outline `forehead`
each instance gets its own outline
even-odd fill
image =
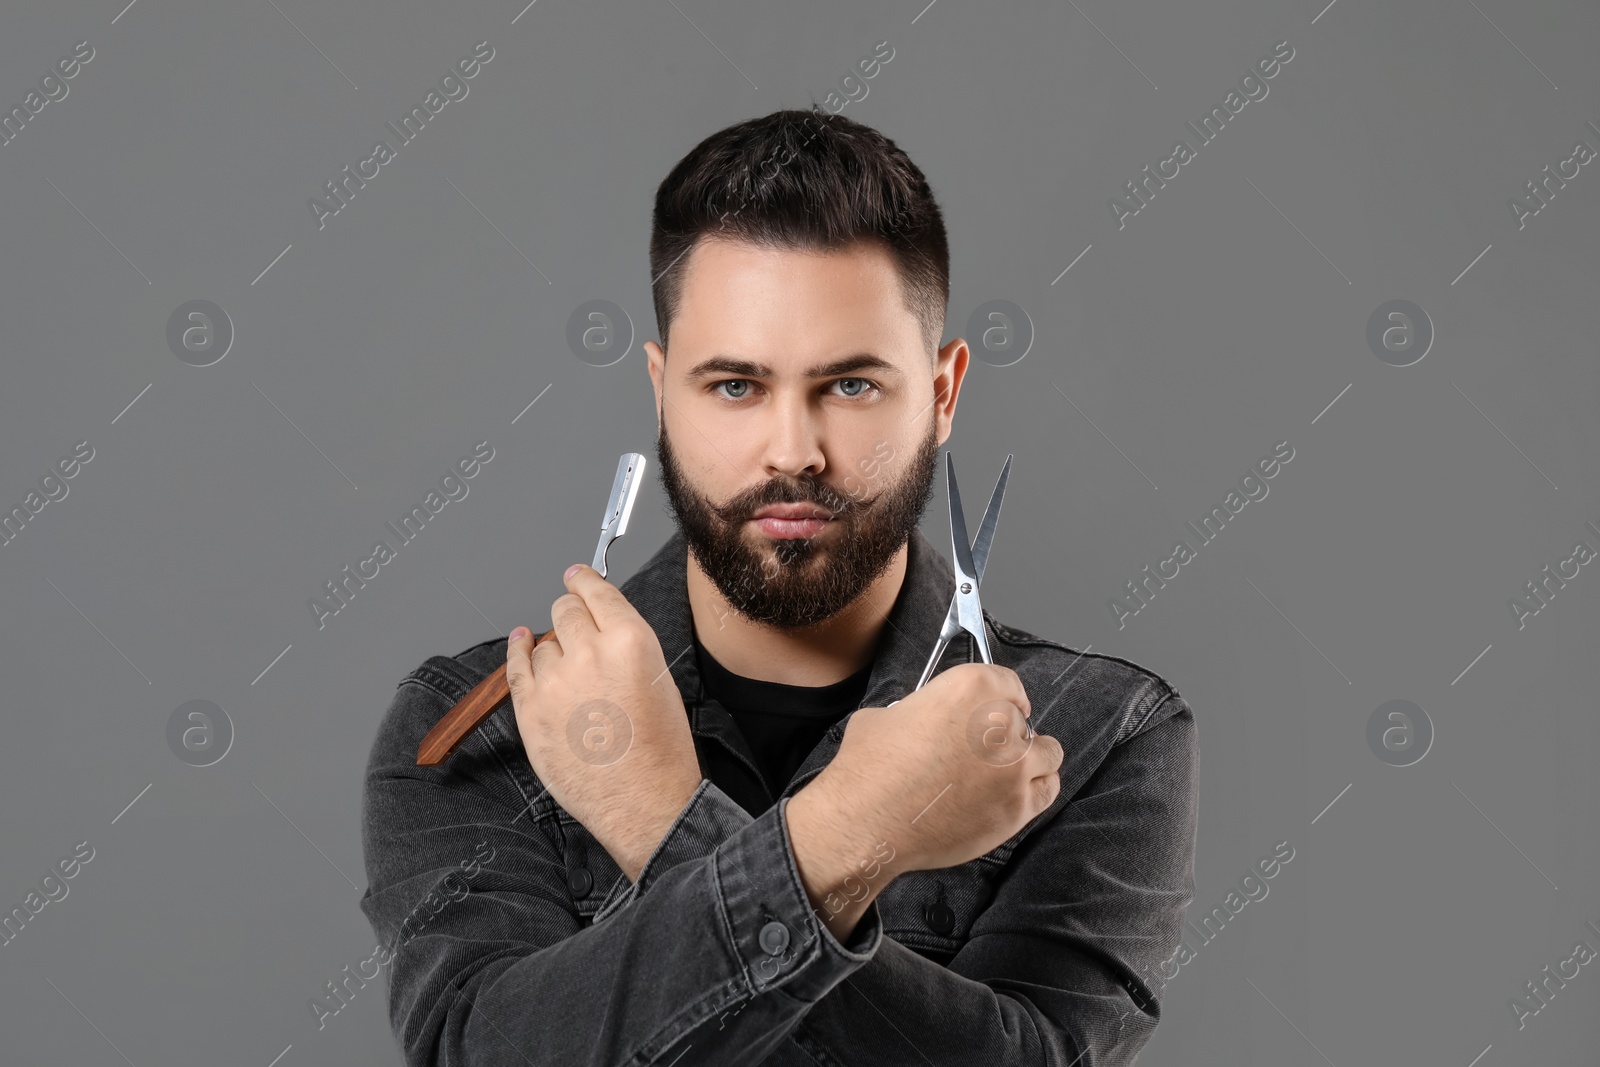
[[[900,279],[889,251],[877,242],[862,242],[832,251],[774,248],[719,237],[700,240],[687,258],[679,305],[671,326],[673,347],[732,349],[774,357],[798,347],[809,353],[843,347],[897,348],[920,345],[917,321],[905,304]]]

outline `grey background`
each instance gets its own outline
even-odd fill
[[[988,487],[1007,452],[1017,457],[984,601],[1005,622],[1156,669],[1195,706],[1203,756],[1195,915],[1207,911],[1280,840],[1296,857],[1172,982],[1143,1064],[1593,1064],[1600,966],[1590,965],[1519,1032],[1507,1001],[1600,923],[1595,702],[1600,580],[1590,565],[1520,631],[1506,602],[1600,523],[1596,293],[1600,166],[1588,165],[1520,232],[1505,202],[1600,122],[1600,12],[1581,2],[994,4],[464,3],[460,5],[11,3],[0,16],[0,104],[9,109],[84,38],[97,55],[0,155],[4,376],[0,396],[0,502],[8,511],[81,439],[96,456],[0,555],[7,741],[0,751],[0,910],[10,910],[81,840],[97,854],[0,954],[0,1061],[23,1064],[397,1064],[379,984],[319,1028],[307,1002],[375,946],[360,911],[359,805],[365,752],[396,683],[414,666],[525,624],[544,629],[564,565],[588,559],[618,453],[654,450],[652,399],[640,349],[601,369],[566,349],[566,317],[588,299],[613,299],[653,339],[646,246],[654,186],[698,139],[739,119],[823,100],[880,39],[896,52],[845,114],[883,129],[921,164],[945,208],[953,252],[949,338],[990,298],[1025,308],[1037,335],[1021,363],[972,367],[950,442],[965,478]],[[1284,38],[1297,54],[1221,135],[1119,231],[1106,203]],[[497,452],[471,485],[320,631],[306,604],[483,439]],[[320,231],[306,205],[482,39],[496,51],[470,86]],[[1106,603],[1283,439],[1295,459],[1122,630]],[[1426,308],[1438,335],[1422,362],[1396,369],[1366,348],[1368,314],[1396,297]],[[224,307],[238,334],[225,359],[196,369],[166,347],[167,316],[194,298]],[[1426,759],[1394,768],[1367,748],[1367,716],[1391,698],[1419,703],[1437,731]],[[218,703],[237,730],[226,758],[195,769],[167,748],[167,718],[195,698]],[[653,469],[611,573],[620,583],[671,533]],[[939,487],[923,530],[948,545]]]

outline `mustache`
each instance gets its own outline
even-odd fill
[[[782,504],[814,504],[824,509],[834,518],[847,517],[870,504],[872,500],[859,500],[833,489],[824,483],[811,479],[802,479],[790,482],[779,479],[770,481],[755,489],[738,494],[721,506],[711,505],[711,509],[725,522],[732,523],[749,519],[753,513],[763,507]]]

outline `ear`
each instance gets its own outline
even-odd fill
[[[662,430],[662,415],[664,404],[665,365],[666,352],[653,341],[646,341],[643,346],[647,359],[647,368],[652,382],[655,398],[655,407],[658,418],[658,437]]]
[[[933,382],[934,397],[933,406],[935,415],[937,443],[941,445],[950,437],[959,391],[970,362],[970,351],[964,340],[958,337],[952,340],[939,350],[935,359]]]

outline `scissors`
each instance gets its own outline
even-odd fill
[[[946,451],[947,486],[956,588],[935,646],[914,689],[920,689],[931,677],[938,662],[955,636],[964,630],[971,635],[982,662],[993,664],[979,594],[979,589],[989,554],[1011,467],[1013,456],[1008,455],[981,521],[976,540],[969,543],[962,504],[951,453]]]

